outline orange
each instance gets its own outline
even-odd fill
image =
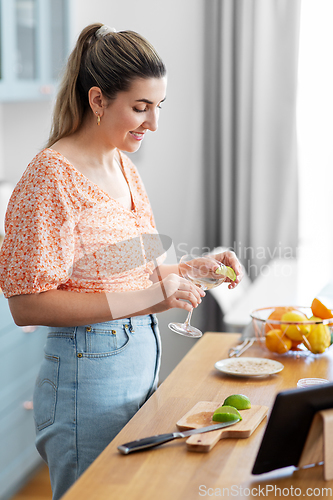
[[[268,332],[265,337],[265,343],[267,348],[271,351],[279,354],[283,354],[290,350],[292,346],[292,340],[284,335],[282,331],[278,329],[273,329]]]
[[[303,343],[302,341],[296,340],[292,340],[292,343],[291,350],[300,350],[299,347],[299,345]]]
[[[332,311],[325,306],[319,299],[315,298],[314,297],[311,307],[312,312],[314,316],[319,318],[322,319],[328,319],[333,318],[333,316]]]
[[[282,307],[276,307],[274,310],[267,319],[266,322],[265,333],[273,329],[277,329],[279,326],[278,324],[270,323],[269,320],[274,320],[279,321],[285,313],[295,309],[292,307],[284,307],[280,306]]]

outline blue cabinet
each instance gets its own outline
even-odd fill
[[[8,305],[8,301],[0,294],[0,429],[0,500],[6,500],[22,484],[32,471],[41,461],[34,444],[35,434],[33,415],[30,404],[32,400],[33,388],[42,359],[46,337],[46,327],[37,327],[33,332],[31,328],[17,327],[14,323]]]
[[[68,54],[69,42],[68,38],[70,22],[70,0],[0,0],[0,101],[38,100],[49,99],[55,92],[60,73]]]

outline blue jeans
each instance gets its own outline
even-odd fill
[[[36,448],[49,467],[53,496],[53,500],[58,500],[96,458],[156,389],[161,357],[161,345],[156,316],[149,315],[77,327],[51,327],[48,334],[44,359],[36,382],[34,394],[34,413],[36,429]]]

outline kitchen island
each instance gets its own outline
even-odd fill
[[[245,439],[221,439],[209,453],[200,453],[187,450],[185,439],[179,439],[149,450],[125,455],[119,454],[117,447],[121,444],[151,435],[177,431],[176,422],[188,412],[198,401],[215,401],[222,404],[226,396],[240,393],[248,396],[253,405],[265,405],[270,410],[278,392],[296,387],[298,379],[309,377],[325,378],[333,381],[333,348],[318,356],[311,355],[297,359],[291,355],[279,356],[262,349],[256,342],[247,352],[245,356],[271,358],[283,363],[284,368],[281,372],[265,377],[235,377],[221,373],[213,367],[217,361],[227,358],[229,348],[238,345],[240,334],[211,333],[207,332],[193,347],[153,395],[64,496],[62,500],[118,500],[122,499],[141,500],[190,500],[205,497],[248,498],[271,498],[297,496],[315,496],[321,498],[333,496],[333,481],[324,481],[322,464],[302,469],[290,467],[255,476],[251,472],[267,422],[266,417],[251,436]],[[297,422],[290,422],[295,428],[297,433]]]

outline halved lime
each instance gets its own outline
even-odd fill
[[[222,406],[218,408],[217,408],[214,413],[211,420],[215,421],[224,422],[238,420],[242,420],[242,418],[240,414],[237,409],[231,406]]]
[[[237,409],[238,410],[250,409],[251,408],[251,404],[250,400],[247,396],[240,394],[234,394],[236,395],[231,395],[226,398],[223,404],[223,406],[231,406]]]
[[[235,281],[236,277],[237,277],[235,272],[232,268],[227,266],[221,265],[215,272],[215,274],[217,274],[225,276],[233,281]]]

